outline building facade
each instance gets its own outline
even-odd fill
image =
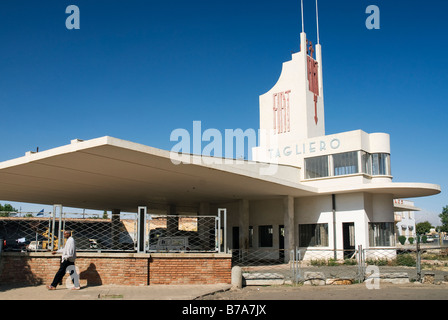
[[[253,148],[251,161],[228,161],[221,158],[162,150],[106,136],[86,141],[75,139],[68,145],[40,152],[27,152],[25,156],[0,163],[0,192],[4,200],[44,204],[59,204],[70,207],[112,211],[113,218],[119,219],[120,212],[139,212],[140,207],[146,208],[142,216],[156,212],[177,215],[184,213],[202,215],[216,215],[219,209],[225,209],[224,248],[271,251],[272,258],[289,260],[289,252],[301,248],[304,258],[348,258],[359,246],[377,252],[385,251],[394,253],[396,236],[394,218],[394,200],[428,196],[440,193],[440,186],[426,183],[397,183],[392,181],[390,137],[387,133],[369,133],[359,130],[326,135],[325,128],[322,46],[318,43],[313,46],[303,31],[300,35],[300,51],[292,54],[291,60],[283,63],[281,75],[271,90],[260,96],[260,137],[258,146]],[[145,252],[145,228],[141,226],[139,252]]]
[[[397,195],[392,182],[390,147],[390,136],[385,133],[367,133],[361,130],[325,135],[324,94],[322,62],[322,48],[320,44],[313,46],[304,33],[300,34],[301,51],[293,54],[291,60],[284,63],[280,77],[271,90],[260,96],[260,145],[253,149],[253,161],[270,163],[301,168],[295,179],[302,185],[313,187],[319,190],[315,195],[300,197],[286,197],[277,200],[267,199],[240,203],[237,215],[229,222],[232,227],[232,248],[270,248],[289,249],[298,248],[304,250],[305,258],[339,258],[350,256],[358,246],[377,250],[395,250],[394,200]]]

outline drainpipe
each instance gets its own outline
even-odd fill
[[[335,194],[332,194],[332,204],[333,222],[333,234],[334,252],[334,260],[337,260],[337,255],[336,232],[336,203]]]

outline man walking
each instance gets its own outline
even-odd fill
[[[71,231],[64,231],[64,238],[67,239],[65,246],[57,251],[53,251],[51,254],[62,253],[62,255],[59,269],[56,274],[51,285],[47,286],[47,289],[51,290],[55,290],[57,286],[62,280],[66,272],[67,268],[71,267],[70,274],[72,281],[74,285],[73,290],[80,290],[79,279],[74,268],[76,256],[76,248],[74,239],[71,235]]]

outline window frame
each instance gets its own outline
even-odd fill
[[[330,169],[331,165],[330,167],[329,161],[330,155],[324,155],[322,156],[312,157],[304,159],[305,173],[305,178],[308,179],[317,179],[321,178],[330,177],[331,176]],[[318,166],[323,165],[324,169],[326,165],[326,172],[322,172],[319,176],[315,176],[311,177],[309,174],[310,170],[309,171],[310,163],[309,164],[308,161],[317,160],[319,159],[325,160],[327,161],[321,161],[323,162],[317,164],[317,166],[315,165],[313,169]],[[316,171],[319,169],[323,169],[321,168],[316,168],[315,174],[319,174],[320,173]]]
[[[395,222],[369,222],[368,226],[369,246],[373,248],[378,247],[393,247],[396,245],[395,238]]]
[[[359,151],[352,151],[330,155],[332,156],[332,162],[333,176],[343,176],[348,175],[357,174],[361,173],[359,169]],[[342,165],[337,167],[336,164],[338,162],[344,165]],[[351,172],[353,166],[355,171]],[[354,161],[351,165],[349,161]],[[345,159],[338,159],[339,157]]]
[[[299,224],[298,227],[299,247],[329,247],[329,223],[312,223],[310,224]],[[303,228],[311,228],[308,230]],[[309,232],[309,234],[306,233]]]

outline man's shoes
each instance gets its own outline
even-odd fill
[[[72,288],[70,289],[72,290],[80,290],[80,287],[74,287]]]
[[[50,285],[47,285],[47,289],[50,290],[56,290],[56,288]]]

